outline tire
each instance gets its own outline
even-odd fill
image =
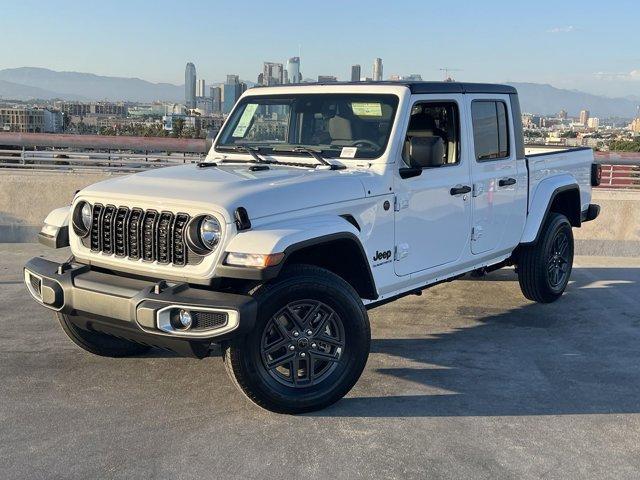
[[[361,375],[368,357],[371,337],[368,316],[360,298],[353,288],[340,277],[324,269],[307,265],[295,265],[284,270],[277,280],[258,287],[252,294],[258,303],[258,312],[255,326],[245,337],[237,339],[226,345],[223,357],[226,369],[231,379],[250,401],[265,409],[279,413],[295,414],[319,410],[333,404],[349,392]]]
[[[541,303],[551,303],[558,299],[563,293],[568,283],[571,274],[574,252],[574,244],[571,225],[566,216],[551,212],[546,220],[536,243],[530,246],[523,247],[519,254],[518,267],[518,277],[521,290],[526,298]]]
[[[139,355],[148,352],[151,347],[126,340],[102,333],[85,330],[73,324],[67,314],[55,313],[55,315],[67,336],[77,345],[88,352],[96,355],[108,357],[125,357]]]

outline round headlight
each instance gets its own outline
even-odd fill
[[[81,211],[81,216],[82,222],[85,228],[88,230],[90,229],[92,221],[92,208],[90,204],[86,202],[84,202]]]
[[[215,218],[208,216],[201,221],[200,225],[199,234],[203,244],[210,250],[214,249],[220,240],[220,236],[221,230],[219,222]]]
[[[220,224],[216,218],[210,215],[202,215],[194,218],[189,224],[187,238],[190,249],[197,254],[202,255],[206,255],[212,252],[220,242],[222,229]]]
[[[88,202],[82,201],[75,205],[72,218],[72,225],[75,233],[79,236],[84,238],[89,234],[92,222],[92,206]]]

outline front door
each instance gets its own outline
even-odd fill
[[[405,148],[402,153],[403,159],[398,162],[401,166],[409,165],[409,144],[412,137],[440,137],[445,145],[442,166],[421,169],[420,175],[397,179],[396,218],[395,224],[396,234],[395,272],[401,276],[430,269],[438,270],[457,261],[468,249],[471,214],[470,187],[470,172],[464,153],[466,149],[462,132],[466,131],[463,98],[462,94],[441,97],[417,96],[413,101],[409,123],[406,132]]]

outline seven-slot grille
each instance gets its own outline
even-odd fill
[[[124,257],[136,260],[157,261],[163,264],[185,265],[188,261],[188,251],[185,244],[185,229],[190,217],[186,213],[159,212],[152,210],[143,210],[139,208],[117,207],[109,205],[94,204],[92,214],[92,223],[89,242],[92,251]]]

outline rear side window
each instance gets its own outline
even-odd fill
[[[474,138],[474,147],[477,161],[482,161],[500,159],[509,157],[509,144],[507,111],[506,104],[501,101],[473,101],[471,106]]]

